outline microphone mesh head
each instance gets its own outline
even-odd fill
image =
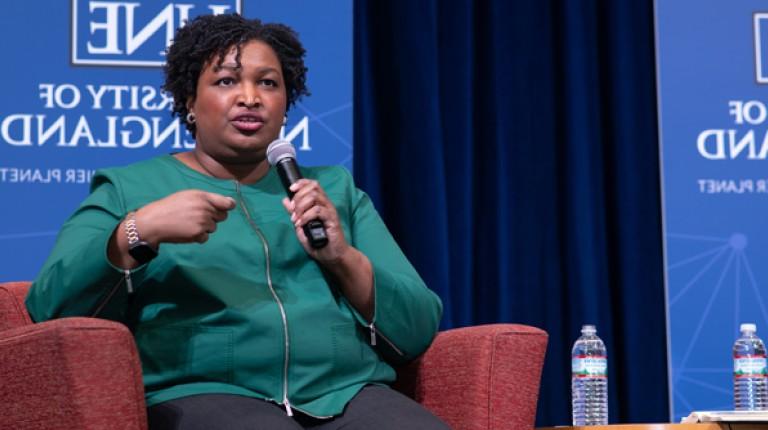
[[[278,139],[270,143],[266,151],[267,159],[270,165],[274,165],[284,158],[296,158],[296,152],[294,147],[288,140]]]

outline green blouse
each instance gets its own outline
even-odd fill
[[[442,309],[439,298],[429,290],[398,247],[365,193],[355,187],[350,174],[341,167],[302,168],[305,177],[318,180],[336,207],[347,241],[370,259],[374,274],[375,296],[375,321],[367,321],[351,307],[327,273],[303,250],[281,201],[285,194],[274,168],[255,184],[246,185],[202,175],[169,155],[122,167],[103,170],[94,175],[91,194],[62,227],[54,249],[34,283],[26,302],[34,321],[71,316],[94,316],[123,322],[133,331],[140,354],[148,406],[175,398],[204,393],[227,393],[266,399],[317,417],[339,415],[348,401],[366,384],[392,382],[396,374],[390,364],[408,361],[426,350],[436,332]],[[176,192],[188,189],[198,189],[233,197],[238,203],[205,244],[161,244],[158,258],[129,272],[115,267],[107,259],[106,250],[110,236],[127,213]]]

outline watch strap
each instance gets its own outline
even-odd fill
[[[136,223],[135,212],[133,211],[126,216],[124,223],[124,227],[128,245],[128,251],[132,258],[141,264],[147,263],[153,259],[158,255],[158,250],[148,243],[148,242],[141,239]]]
[[[124,225],[126,235],[129,247],[134,244],[141,241],[137,226],[136,227],[135,210],[127,214]]]

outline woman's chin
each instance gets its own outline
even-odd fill
[[[217,158],[229,164],[257,164],[266,160],[266,146],[235,146],[234,147],[226,148],[229,150],[221,151]]]

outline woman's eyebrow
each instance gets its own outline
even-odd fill
[[[214,72],[217,72],[223,70],[221,69],[226,69],[235,72],[241,71],[242,67],[236,63],[225,63],[220,65],[216,65],[213,69]]]
[[[243,67],[234,63],[223,63],[225,64],[215,66],[213,69],[214,72],[218,72],[224,69],[237,73],[241,72]],[[265,67],[260,67],[255,70],[259,73],[276,72],[280,71],[277,68],[269,66],[263,66]]]
[[[265,67],[260,67],[255,70],[260,73],[276,72],[280,71],[278,69],[270,66],[263,66]]]

